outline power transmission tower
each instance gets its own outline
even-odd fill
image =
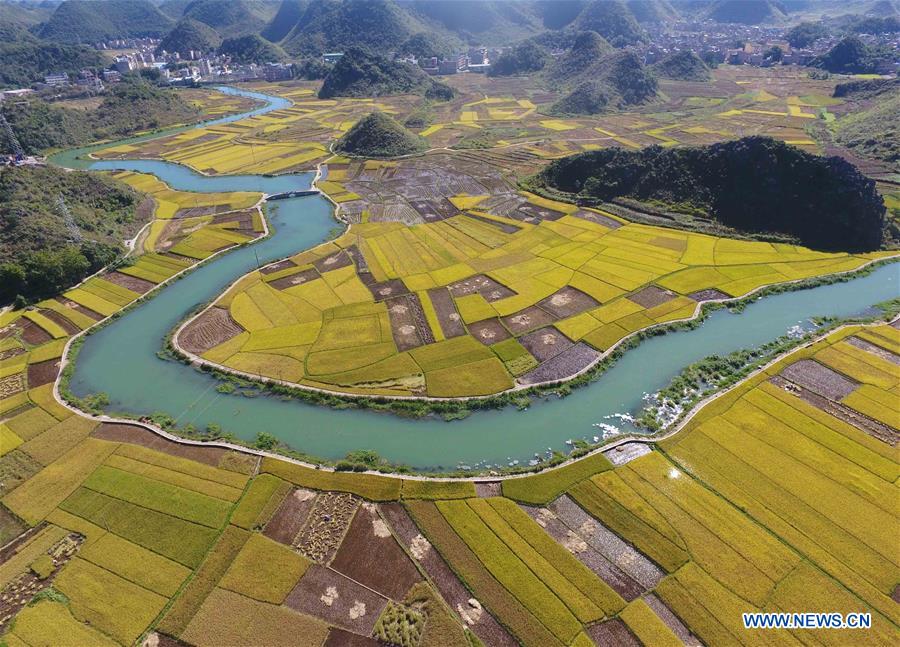
[[[17,161],[23,160],[25,156],[24,151],[10,125],[6,119],[4,114],[0,110],[0,127],[2,127],[11,147]]]
[[[57,206],[64,220],[67,229],[69,233],[69,242],[82,243],[82,234],[66,204],[62,195],[60,193],[57,198]]]

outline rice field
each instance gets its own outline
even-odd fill
[[[350,394],[425,396],[443,398],[492,395],[520,385],[567,379],[633,333],[655,325],[693,317],[706,294],[737,298],[764,286],[855,269],[873,256],[818,252],[791,245],[722,238],[626,222],[606,213],[586,210],[526,193],[511,194],[517,209],[494,210],[465,196],[455,198],[461,206],[475,205],[479,209],[461,213],[451,201],[412,202],[425,214],[423,222],[407,225],[389,221],[361,222],[335,240],[248,275],[216,303],[234,325],[228,337],[201,354],[205,360],[249,375]],[[210,337],[213,324],[200,317],[182,333],[188,337]],[[529,335],[548,323],[561,343],[535,342]],[[331,180],[322,184],[324,191],[346,192],[346,185]],[[572,343],[580,343],[582,351],[562,354]],[[374,174],[398,169],[379,165]]]

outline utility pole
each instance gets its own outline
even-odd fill
[[[25,156],[24,150],[21,145],[10,125],[6,119],[4,114],[0,110],[0,127],[2,127],[15,156],[15,160],[19,162],[23,160]]]
[[[63,218],[69,234],[69,242],[82,243],[82,234],[66,204],[61,193],[57,195],[57,206]]]

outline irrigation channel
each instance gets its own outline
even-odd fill
[[[637,433],[625,415],[640,412],[645,394],[665,387],[684,367],[705,357],[754,347],[779,337],[795,326],[808,330],[814,327],[809,318],[827,316],[846,317],[866,311],[871,305],[900,295],[900,264],[888,264],[852,281],[760,298],[738,314],[725,310],[714,311],[700,327],[649,339],[628,353],[594,382],[564,398],[546,397],[526,410],[506,409],[475,412],[466,419],[450,422],[432,418],[414,420],[363,410],[341,410],[267,396],[252,397],[217,392],[218,379],[176,361],[161,360],[157,355],[167,334],[196,306],[213,299],[238,277],[264,264],[324,242],[335,226],[330,203],[319,194],[270,202],[267,211],[274,236],[221,255],[161,290],[155,297],[134,308],[85,340],[69,386],[78,397],[103,391],[110,399],[109,411],[141,416],[165,411],[181,426],[190,424],[201,430],[212,423],[242,439],[253,440],[259,431],[270,433],[297,450],[326,459],[340,459],[352,450],[374,450],[387,460],[427,471],[451,471],[463,466],[475,469],[492,466],[525,465],[550,449],[568,451],[567,440],[603,437],[602,425],[611,424],[625,433]],[[93,161],[78,158],[102,146],[63,152],[50,160],[56,164],[97,170],[122,169],[152,173],[176,189],[201,192],[252,190],[273,194],[310,188],[313,173],[270,177],[249,175],[206,177],[174,163],[158,161]],[[285,107],[286,100],[228,88],[232,91],[269,101],[267,107],[229,117],[228,121]]]

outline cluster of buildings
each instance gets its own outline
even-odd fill
[[[787,28],[775,26],[729,24],[705,22],[682,22],[654,27],[648,26],[649,38],[647,43],[635,46],[636,51],[643,56],[645,64],[653,64],[674,52],[688,50],[700,56],[712,56],[716,62],[740,65],[767,66],[778,64],[789,65],[807,65],[820,56],[827,53],[843,36],[830,36],[819,39],[806,48],[792,48],[786,39]],[[887,34],[876,36],[862,34],[860,38],[872,46],[887,46],[896,50],[900,49],[900,34]],[[888,74],[897,72],[897,64],[886,60],[878,73]],[[781,57],[776,60],[766,55],[776,45],[781,51]]]

